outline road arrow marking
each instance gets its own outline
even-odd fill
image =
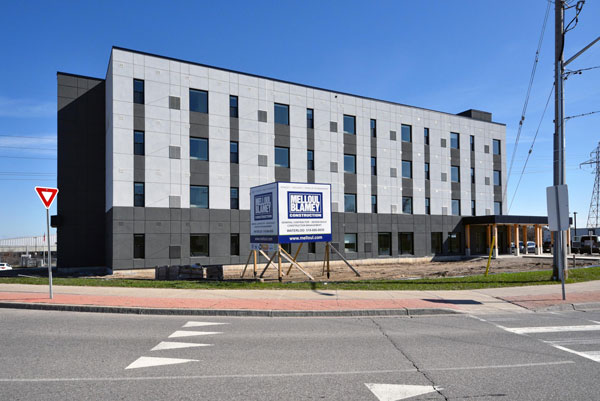
[[[220,332],[212,332],[192,331],[180,331],[178,330],[169,336],[169,338],[185,337],[202,335],[206,335],[223,334]]]
[[[397,401],[437,391],[435,387],[431,386],[409,385],[388,384],[366,383],[365,384],[374,395],[381,401]]]
[[[132,369],[157,366],[178,364],[190,362],[198,360],[190,359],[164,358],[151,357],[140,357],[124,369]]]
[[[218,325],[224,325],[229,323],[221,323],[205,322],[201,322],[189,321],[183,326],[181,327],[185,328],[194,327],[211,326]]]
[[[167,342],[163,341],[158,344],[158,345],[154,347],[151,351],[166,350],[172,349],[176,349],[192,347],[201,347],[212,346],[212,344],[185,343],[183,342]]]

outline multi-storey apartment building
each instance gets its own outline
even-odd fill
[[[352,259],[463,253],[465,244],[462,216],[501,215],[505,210],[502,199],[506,168],[505,149],[505,125],[491,121],[491,113],[469,110],[458,115],[408,106],[116,47],[112,49],[105,79],[58,73],[58,214],[52,221],[58,228],[58,260],[61,267],[106,266],[115,269],[140,268],[171,264],[243,264],[249,252],[249,187],[276,181],[331,183],[332,192],[333,228],[334,245]],[[301,260],[321,260],[324,243],[302,247]]]

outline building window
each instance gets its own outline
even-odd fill
[[[401,140],[404,142],[412,142],[412,126],[402,124],[401,127]]]
[[[430,198],[425,198],[425,213],[426,215],[430,215],[431,214],[430,205]]]
[[[209,257],[209,234],[190,234],[190,257]]]
[[[135,182],[134,185],[134,206],[139,207],[144,207],[145,205],[145,183]]]
[[[291,246],[293,244],[289,243],[282,243],[284,244],[280,244],[282,249],[283,250],[289,254],[291,254],[292,251]]]
[[[460,254],[461,252],[461,237],[459,233],[450,233],[449,232],[447,241],[448,249],[448,253],[451,254]]]
[[[145,257],[145,234],[134,234],[134,245],[133,254],[134,259],[144,259]]]
[[[413,239],[413,233],[411,232],[398,233],[398,253],[402,255],[405,254],[410,255],[414,255],[413,244],[414,240]]]
[[[471,184],[475,184],[475,168],[471,167],[470,169],[471,177]]]
[[[357,252],[357,234],[355,233],[346,233],[344,236],[344,246],[345,252]]]
[[[356,133],[356,120],[355,116],[348,115],[344,115],[343,117],[344,131],[345,134],[355,135]]]
[[[355,174],[356,172],[356,156],[354,155],[345,154],[344,157],[344,172],[347,173]]]
[[[133,83],[134,87],[134,103],[139,104],[144,104],[145,102],[144,89],[144,81],[142,80],[134,79]]]
[[[307,109],[307,128],[314,129],[314,110],[312,109]]]
[[[424,128],[424,143],[425,145],[429,145],[429,137],[430,139],[429,132],[429,128]]]
[[[231,234],[230,237],[230,255],[233,256],[239,256],[240,251],[239,250],[239,234],[235,233],[237,234]]]
[[[431,235],[431,253],[435,255],[443,254],[442,253],[442,233],[440,232],[432,232]]]
[[[493,171],[493,175],[494,185],[496,186],[500,186],[501,184],[501,171],[497,170],[495,170]]]
[[[473,153],[475,150],[475,138],[472,134],[470,137],[470,149]]]
[[[237,118],[239,117],[238,108],[238,96],[236,96],[230,95],[230,117]]]
[[[412,214],[412,197],[408,197],[404,196],[402,198],[402,212],[405,214]]]
[[[451,132],[450,135],[450,147],[453,149],[459,149],[460,147],[459,138],[459,134],[457,133]]]
[[[494,202],[494,214],[497,215],[502,215],[502,202]]]
[[[238,151],[239,143],[235,141],[231,141],[230,144],[230,162],[233,163],[238,164],[239,162],[239,155]]]
[[[452,211],[452,215],[459,216],[460,214],[460,200],[458,199],[452,199],[451,202]]]
[[[391,233],[378,233],[378,255],[381,256],[389,256],[392,254],[391,239]]]
[[[239,188],[237,187],[231,187],[230,190],[230,209],[239,209]]]
[[[371,212],[373,213],[377,213],[377,195],[371,195]]]
[[[315,242],[309,242],[308,245],[308,253],[315,254],[316,252],[316,246]]]
[[[501,153],[501,144],[500,140],[494,139],[493,140],[493,154],[496,155],[500,155]]]
[[[190,206],[193,207],[208,209],[209,205],[209,191],[208,186],[190,186]]]
[[[430,178],[430,166],[429,162],[425,162],[424,166],[425,178],[427,180],[431,179]]]
[[[371,175],[376,176],[377,174],[377,168],[376,157],[371,157]]]
[[[456,183],[460,182],[460,167],[458,166],[451,166],[451,181]]]
[[[134,154],[137,155],[144,155],[145,153],[145,149],[144,132],[142,131],[134,131]]]
[[[203,113],[208,113],[208,92],[200,90],[193,89],[189,89],[189,107],[190,111],[198,112]]]
[[[405,178],[412,178],[412,161],[404,161],[403,159],[402,164],[402,177]]]
[[[204,138],[195,138],[191,137],[190,140],[190,159],[201,160],[208,161],[208,139]]]
[[[471,200],[471,214],[472,216],[476,216],[476,204],[475,200]]]
[[[289,125],[289,107],[288,105],[275,103],[274,106],[275,124]]]
[[[310,170],[314,170],[314,151],[312,150],[307,150],[307,169]]]
[[[289,148],[283,147],[275,147],[275,166],[278,167],[282,167],[289,168]]]
[[[352,213],[356,213],[356,194],[344,194],[344,211],[347,212]]]
[[[375,119],[371,119],[370,122],[370,131],[371,137],[375,138],[377,135],[377,130],[376,121]]]

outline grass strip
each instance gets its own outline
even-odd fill
[[[253,290],[278,289],[315,290],[321,289],[350,290],[458,290],[556,284],[557,282],[551,280],[552,271],[535,271],[533,272],[505,273],[459,277],[420,279],[374,280],[350,281],[338,282],[334,281],[326,282],[300,282],[280,283],[276,281],[257,282],[253,281],[161,281],[142,279],[84,278],[64,278],[56,277],[53,281],[54,285],[75,286],[120,287],[149,288],[200,289],[249,289]],[[597,267],[570,269],[568,283],[573,283],[600,280],[600,266]],[[0,284],[28,284],[47,285],[47,278],[15,277],[0,278]]]

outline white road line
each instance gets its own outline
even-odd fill
[[[173,333],[169,336],[169,338],[188,337],[192,336],[209,335],[222,334],[222,332],[212,332],[192,331],[182,331],[178,330]]]
[[[203,347],[212,346],[212,344],[187,343],[181,342],[171,342],[163,341],[158,344],[158,345],[151,349],[151,351],[177,349],[193,347]]]
[[[558,345],[553,344],[549,344],[551,345],[555,348],[586,358],[596,362],[600,362],[600,351],[589,351],[585,352],[581,351],[576,351],[569,348]]]
[[[600,344],[600,338],[594,338],[590,339],[576,339],[554,340],[545,340],[545,343],[546,342],[553,345],[589,345]]]
[[[0,378],[0,383],[21,382],[60,382],[95,381],[99,382],[116,381],[143,381],[156,380],[217,379],[240,379],[290,377],[319,376],[332,376],[355,375],[379,374],[414,373],[418,371],[412,367],[412,369],[390,370],[343,371],[339,372],[316,372],[294,373],[274,373],[252,374],[209,375],[171,376],[152,376],[146,377],[142,376],[134,377],[92,377],[70,378]],[[481,369],[504,368],[528,368],[538,366],[547,366],[571,364],[576,363],[572,361],[558,361],[550,362],[525,364],[488,366],[479,366],[456,368],[436,368],[424,369],[431,371],[440,371],[452,369],[458,370]]]
[[[438,388],[431,386],[415,385],[393,384],[365,383],[368,389],[381,401],[397,401],[422,395],[438,391]]]
[[[499,326],[505,330],[517,334],[528,334],[547,333],[570,332],[593,331],[600,331],[600,325],[580,325],[576,326],[557,326],[535,327],[520,327],[514,328]]]
[[[230,323],[222,323],[208,322],[204,322],[188,321],[185,325],[181,326],[184,328],[197,327],[211,326],[220,325],[225,325]]]
[[[196,361],[198,361],[193,359],[166,358],[148,357],[140,357],[124,369],[132,369],[157,366],[178,364]]]

